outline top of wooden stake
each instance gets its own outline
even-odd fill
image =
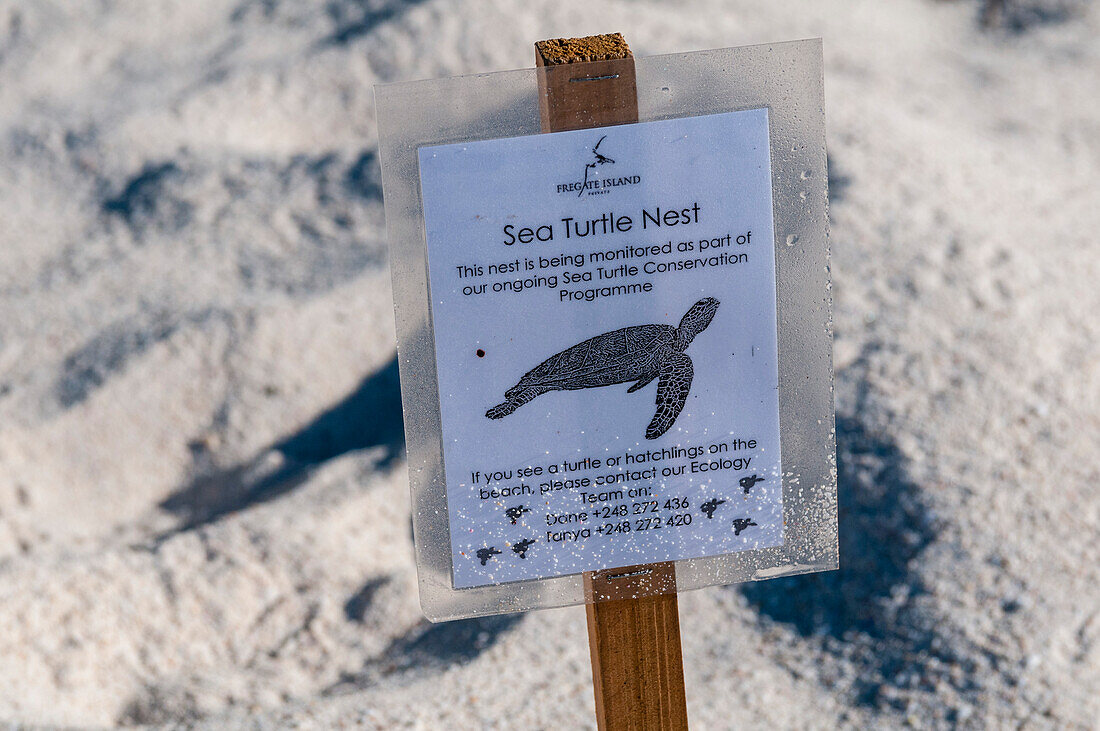
[[[631,58],[632,54],[628,44],[620,33],[615,33],[577,38],[563,38],[540,41],[535,44],[537,54],[543,65],[548,66],[554,65]]]

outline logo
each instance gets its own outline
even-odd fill
[[[601,177],[596,172],[601,166],[616,165],[616,160],[599,150],[608,136],[603,134],[588,152],[584,162],[583,173],[580,180],[573,182],[559,183],[556,187],[559,194],[577,191],[577,197],[582,197],[586,194],[591,195],[598,195],[610,192],[611,188],[624,185],[635,185],[641,183],[641,177],[637,175],[618,177]]]
[[[587,163],[584,169],[584,178],[581,191],[578,192],[578,197],[583,194],[584,190],[587,185],[589,178],[589,171],[594,169],[599,165],[610,164],[614,164],[615,160],[609,158],[598,151],[599,146],[605,141],[607,135],[603,135],[593,148],[592,153],[595,157],[594,161]]]

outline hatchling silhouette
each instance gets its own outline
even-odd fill
[[[678,327],[661,324],[631,326],[598,335],[553,355],[524,375],[515,386],[505,392],[506,401],[486,411],[487,418],[499,419],[514,413],[516,409],[543,394],[555,390],[574,390],[634,382],[626,393],[637,391],[658,378],[656,412],[646,430],[645,437],[652,440],[661,436],[672,426],[686,403],[693,377],[693,363],[685,351],[697,335],[709,326],[719,305],[719,300],[708,297],[697,301],[681,319]]]

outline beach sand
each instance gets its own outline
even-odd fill
[[[1070,0],[1012,0],[987,24],[978,1],[687,2],[228,1],[0,2],[0,660],[0,722],[88,727],[141,724],[211,728],[576,728],[593,726],[591,679],[582,607],[432,625],[421,619],[416,591],[372,84],[531,66],[536,39],[621,31],[639,56],[819,36],[824,37],[835,314],[841,551],[840,572],[692,592],[680,597],[689,712],[695,729],[880,727],[1095,728],[1100,714],[1100,204],[1100,7]]]

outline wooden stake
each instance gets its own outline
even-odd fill
[[[687,717],[674,564],[670,562],[584,573],[586,605],[598,729],[687,729]],[[549,132],[638,122],[635,70],[632,53],[620,33],[583,38],[547,40],[535,43],[542,131]]]

